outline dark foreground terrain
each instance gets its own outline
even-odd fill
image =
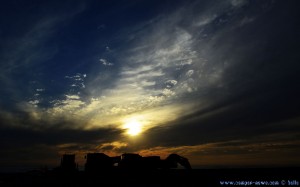
[[[269,169],[263,168],[265,169],[205,169],[183,170],[179,169],[169,170],[138,171],[128,170],[114,170],[96,173],[74,172],[59,172],[49,171],[45,172],[39,171],[34,171],[23,173],[4,173],[0,174],[0,187],[13,186],[44,186],[48,187],[65,186],[76,186],[80,187],[89,186],[97,187],[104,186],[120,186],[125,187],[134,186],[172,186],[176,187],[183,186],[300,186],[300,168],[275,168]]]

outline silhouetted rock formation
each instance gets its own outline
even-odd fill
[[[120,156],[116,157],[110,157],[103,153],[88,153],[86,156],[86,158],[85,171],[90,172],[94,172],[101,171],[113,168],[115,163],[118,163],[121,159],[121,157]]]
[[[142,157],[141,155],[133,153],[125,153],[120,156],[110,157],[103,153],[88,153],[85,158],[86,158],[85,169],[86,172],[98,172],[105,171],[109,169],[120,169],[141,170],[166,169],[177,168],[178,163],[187,169],[191,169],[191,166],[187,158],[185,158],[176,154],[172,154],[168,156],[165,160],[160,159],[160,156],[154,156]]]
[[[192,169],[190,164],[187,158],[180,156],[176,154],[170,154],[164,162],[166,162],[167,168],[169,168],[176,167],[177,169],[177,163],[178,163],[187,169]]]
[[[77,171],[78,167],[77,169],[77,164],[75,162],[75,154],[64,154],[62,158],[61,159],[61,164],[59,168],[60,171],[69,172]]]

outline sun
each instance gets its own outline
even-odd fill
[[[135,120],[131,120],[129,121],[124,124],[124,128],[127,129],[127,134],[131,136],[135,136],[141,133],[142,129],[141,127],[141,123],[139,121]]]

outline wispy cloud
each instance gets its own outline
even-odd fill
[[[114,64],[110,62],[105,59],[102,58],[98,60],[103,64],[101,65],[108,66],[113,66]]]
[[[203,36],[207,34],[194,29],[200,26],[193,23],[202,21],[201,27],[207,26],[217,19],[227,11],[231,11],[232,8],[237,9],[245,4],[243,3],[234,2],[232,3],[223,3],[218,6],[212,6],[203,13],[192,14],[196,19],[190,19],[190,11],[194,9],[194,5],[187,5],[182,8],[175,11],[168,15],[159,16],[150,22],[146,22],[138,32],[129,38],[135,38],[130,40],[126,49],[119,51],[119,55],[115,57],[115,61],[120,63],[118,72],[113,71],[101,72],[97,75],[86,79],[88,73],[64,76],[70,81],[69,89],[66,90],[60,98],[53,98],[50,103],[50,107],[40,110],[52,119],[70,119],[79,120],[82,124],[82,128],[98,127],[114,124],[119,127],[125,117],[142,114],[148,116],[148,120],[155,124],[147,112],[153,115],[164,114],[156,124],[162,124],[164,120],[174,119],[173,112],[187,114],[198,103],[206,102],[211,90],[223,86],[222,78],[224,70],[224,63],[216,58],[209,56],[213,53],[215,57],[222,56],[225,51],[217,49],[213,52],[213,46],[223,37],[227,27],[221,28],[213,35],[209,36],[210,40],[203,40]],[[103,66],[113,66],[114,64],[105,58],[100,58],[99,61]],[[109,81],[111,77],[115,77],[113,84],[103,87],[103,76],[106,75],[105,81]],[[32,98],[29,103],[37,106],[42,99],[40,95],[36,95],[40,98]],[[162,111],[153,112],[153,108],[163,108]],[[127,40],[128,35],[123,35],[123,40]],[[197,102],[195,103],[194,97],[197,97]],[[106,51],[111,49],[106,47]],[[182,26],[183,21],[186,25]]]
[[[24,15],[22,11],[17,15],[24,16],[24,22],[15,24],[23,31],[19,34],[15,34],[19,32],[14,30],[5,37],[3,39],[1,43],[1,48],[5,49],[5,51],[1,50],[0,59],[3,63],[0,64],[0,83],[3,85],[2,90],[4,94],[10,95],[9,100],[6,101],[8,106],[14,110],[17,104],[24,102],[24,98],[30,97],[29,95],[33,92],[31,85],[37,83],[36,81],[39,76],[44,74],[40,71],[46,66],[47,66],[45,62],[54,57],[58,52],[56,45],[49,45],[49,41],[57,32],[60,27],[61,26],[69,21],[77,14],[83,11],[85,8],[84,4],[80,4],[78,7],[66,12],[57,12],[57,14],[48,14],[46,13],[34,20],[26,19],[28,15]],[[37,91],[36,96],[41,95],[41,93],[46,86],[42,83],[41,87],[33,88]],[[31,84],[29,87],[27,83]],[[18,91],[22,89],[22,92]]]

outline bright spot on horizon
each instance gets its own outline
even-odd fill
[[[141,133],[142,129],[141,127],[141,123],[139,121],[135,120],[131,120],[129,121],[124,124],[124,128],[127,129],[127,134],[129,134],[131,136],[135,136]]]

